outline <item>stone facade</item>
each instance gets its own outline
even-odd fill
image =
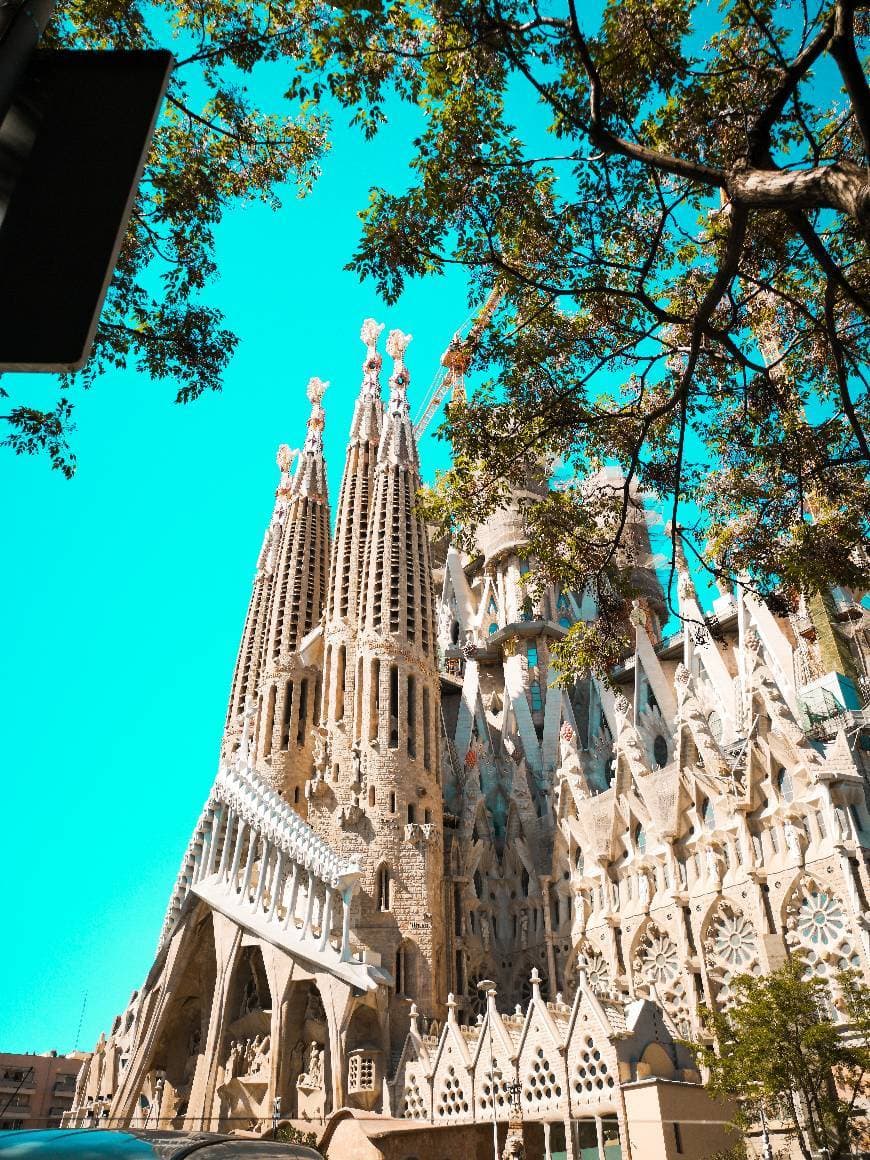
[[[678,1040],[700,1034],[699,1005],[728,1004],[734,975],[769,970],[800,947],[811,969],[831,978],[846,965],[870,977],[870,817],[868,805],[870,615],[854,594],[837,589],[798,602],[780,617],[739,587],[703,609],[685,561],[678,560],[681,633],[663,639],[664,604],[650,548],[651,515],[634,495],[628,528],[641,598],[631,614],[636,647],[613,675],[615,688],[589,677],[559,686],[552,648],[574,622],[597,616],[591,596],[539,582],[526,540],[522,504],[547,486],[534,472],[514,501],[482,527],[473,558],[450,547],[438,559],[415,506],[419,466],[407,395],[406,334],[391,332],[389,399],[381,400],[379,326],[367,320],[362,384],[351,426],[332,547],[322,440],[324,384],[311,380],[308,431],[298,462],[282,447],[278,495],[258,564],[235,674],[217,778],[182,863],[151,974],[83,1072],[70,1122],[265,1129],[275,1116],[323,1123],[341,1108],[458,1130],[511,1116],[511,1097],[553,1156],[704,1155],[691,1123],[719,1123]],[[594,484],[622,488],[622,479],[605,470]],[[642,1125],[657,1108],[653,1136]]]

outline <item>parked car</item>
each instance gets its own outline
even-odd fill
[[[308,1146],[257,1139],[234,1137],[212,1133],[134,1130],[70,1129],[49,1130],[13,1130],[0,1133],[0,1159],[5,1160],[184,1160],[189,1157],[199,1160],[323,1160],[321,1153]]]

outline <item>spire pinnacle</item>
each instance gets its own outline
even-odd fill
[[[374,318],[366,318],[361,326],[360,339],[367,346],[367,351],[363,366],[363,381],[361,391],[361,396],[373,399],[380,399],[380,388],[379,375],[382,364],[381,354],[377,350],[377,343],[380,335],[384,328],[384,323],[378,323]]]
[[[325,423],[325,413],[321,403],[329,383],[313,376],[309,380],[306,390],[307,397],[311,403],[311,410],[308,421],[305,441],[299,457],[293,484],[294,493],[324,496],[326,491],[325,466],[323,462],[323,448],[322,435]]]
[[[403,397],[410,380],[410,375],[404,362],[404,356],[408,346],[412,340],[412,335],[404,333],[397,328],[389,332],[386,346],[387,352],[394,361],[393,373],[390,377],[391,397],[397,392],[401,392]]]

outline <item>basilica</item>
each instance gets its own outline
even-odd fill
[[[456,1142],[521,1121],[539,1131],[541,1155],[589,1160],[709,1155],[730,1114],[709,1101],[685,1041],[703,1038],[698,1008],[729,1004],[735,975],[767,972],[799,949],[809,970],[831,980],[831,1011],[838,1017],[837,972],[852,967],[870,981],[870,615],[859,594],[837,588],[802,597],[780,616],[738,584],[704,606],[684,560],[678,560],[679,632],[662,635],[667,613],[649,537],[657,516],[635,495],[628,527],[638,565],[630,627],[635,646],[605,683],[592,676],[560,683],[552,649],[574,623],[597,617],[591,595],[539,583],[526,534],[522,506],[547,484],[535,479],[479,528],[473,555],[433,539],[415,506],[421,476],[408,399],[407,336],[394,329],[384,345],[393,366],[382,384],[381,326],[368,319],[360,332],[365,351],[334,522],[323,454],[324,382],[309,382],[310,415],[301,452],[279,448],[276,501],[258,559],[232,683],[217,773],[172,889],[152,969],[82,1071],[69,1124],[263,1131],[284,1120],[316,1127],[326,1155],[387,1155],[352,1144],[352,1131],[396,1130],[414,1157],[453,1155]],[[594,485],[623,488],[622,476],[607,468]]]

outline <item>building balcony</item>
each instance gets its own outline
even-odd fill
[[[31,1093],[36,1090],[36,1083],[35,1079],[32,1075],[23,1080],[0,1077],[0,1093],[8,1093],[12,1092]]]

